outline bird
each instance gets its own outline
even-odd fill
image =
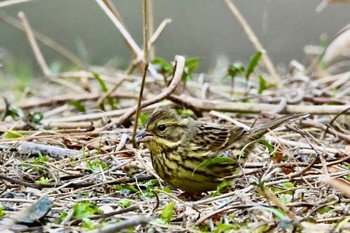
[[[137,142],[146,144],[150,152],[152,164],[154,169],[161,179],[166,183],[189,194],[196,194],[214,190],[222,182],[224,178],[236,173],[240,168],[239,164],[242,159],[244,160],[250,154],[254,147],[254,141],[261,138],[264,134],[277,127],[307,115],[303,114],[286,115],[256,127],[249,130],[242,127],[230,125],[220,125],[196,120],[192,118],[182,118],[173,109],[156,109],[149,117],[146,122],[143,129],[139,131],[135,138]],[[228,159],[220,159],[221,162],[207,163],[205,162],[217,158],[230,158]],[[239,154],[243,158],[236,159]],[[241,152],[244,147],[244,153]]]

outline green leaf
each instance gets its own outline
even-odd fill
[[[118,184],[120,185],[115,185],[114,188],[118,191],[126,192],[124,191],[126,191],[130,193],[136,193],[140,191],[135,187],[131,185],[123,184]]]
[[[97,80],[100,85],[101,89],[104,93],[108,92],[108,90],[107,86],[104,81],[100,78],[99,74],[98,74],[94,72],[92,72],[94,78]],[[116,109],[113,102],[113,99],[109,98],[106,99],[106,100],[112,109]],[[103,105],[102,108],[103,110]]]
[[[170,75],[173,73],[173,66],[168,62],[161,58],[157,57],[158,58],[154,58],[153,62],[152,62],[156,67],[159,71],[160,73]]]
[[[43,113],[39,112],[32,112],[34,113],[29,113],[29,115],[27,117],[28,121],[36,124],[39,124],[42,120],[44,118]]]
[[[82,223],[81,224],[83,228],[90,230],[96,229],[102,227],[103,225],[107,225],[105,224],[100,224],[91,220],[87,218],[83,218],[85,219],[82,219]]]
[[[102,170],[108,169],[109,167],[106,163],[99,160],[94,160],[87,163],[87,168],[88,168],[93,171],[96,172],[102,171],[101,170],[102,167]]]
[[[194,174],[196,170],[202,167],[206,167],[217,164],[232,164],[232,163],[236,164],[237,162],[237,161],[231,158],[227,157],[215,157],[206,160],[198,165],[194,170],[192,174]]]
[[[67,217],[68,216],[68,212],[64,211],[63,212],[62,211],[60,215],[57,219],[58,223],[62,223]]]
[[[290,188],[294,188],[294,186],[295,188],[294,183],[290,182],[285,182],[281,184],[283,185],[281,186],[283,186],[289,189]]]
[[[94,72],[92,72],[93,76],[98,82],[101,88],[101,89],[104,93],[108,92],[108,90],[107,86],[104,81],[100,78],[99,74],[98,74]]]
[[[197,69],[199,65],[199,63],[201,59],[197,57],[192,57],[194,58],[190,58],[186,59],[185,63],[185,67],[187,67],[187,72],[189,73],[193,73],[196,69],[197,71]]]
[[[287,204],[287,198],[285,194],[281,194],[279,198],[279,200],[282,202],[280,203]]]
[[[264,139],[258,139],[253,141],[252,141],[244,146],[241,150],[239,156],[239,158],[244,158],[244,153],[247,148],[251,145],[256,143],[260,143],[264,145],[268,149],[269,153],[269,154],[273,156],[274,154],[274,148],[269,142]]]
[[[231,224],[218,223],[218,224],[217,228],[213,231],[211,232],[215,233],[228,232],[231,230],[235,230],[235,226]]]
[[[195,115],[192,110],[188,109],[176,109],[176,113],[179,115],[183,116],[184,117],[192,116]]]
[[[5,215],[5,213],[3,209],[3,206],[0,206],[0,219],[2,219]]]
[[[326,206],[317,211],[318,213],[323,214],[327,213],[333,210],[332,209],[330,206]]]
[[[200,59],[195,57],[196,58],[190,58],[186,59],[185,64],[185,65],[182,77],[182,81],[186,82],[188,80],[192,80],[193,72],[198,68]]]
[[[141,125],[143,125],[144,126],[146,122],[149,117],[149,114],[143,114],[141,113],[139,117],[139,119],[141,123]]]
[[[167,223],[169,223],[174,214],[174,208],[175,204],[174,202],[170,202],[167,206],[162,209],[162,214],[161,212],[160,218],[166,222]]]
[[[35,181],[35,183],[40,184],[47,184],[51,183],[52,180],[48,178],[44,177],[40,177],[40,179]]]
[[[211,232],[211,229],[209,225],[205,223],[200,223],[202,224],[199,224],[195,227],[201,232]]]
[[[20,133],[18,133],[14,131],[9,131],[5,133],[4,137],[7,138],[19,138],[25,135],[26,134]]]
[[[259,78],[259,86],[258,93],[261,94],[264,90],[268,89],[268,87],[266,81],[263,76],[260,75]]]
[[[48,163],[49,159],[48,156],[45,155],[44,157],[40,152],[39,155],[32,163],[32,164],[39,165],[44,165],[47,161]]]
[[[348,225],[347,223],[350,221],[350,217],[347,217],[344,219],[340,222],[339,221],[339,225],[338,223],[337,226],[334,230],[333,232],[342,232],[341,228],[342,229],[343,228],[347,228],[347,224]],[[344,231],[345,233],[345,230]]]
[[[154,197],[154,195],[153,191],[155,187],[158,183],[157,179],[154,179],[150,180],[146,182],[141,186],[144,186],[146,189],[145,193],[144,191],[144,196],[149,198]]]
[[[86,112],[86,108],[83,102],[84,101],[69,101],[68,104],[72,106],[77,110],[80,112],[84,112],[84,113]]]
[[[225,74],[224,78],[229,77],[231,77],[233,79],[238,76],[243,76],[245,71],[245,68],[243,64],[239,62],[235,62],[235,63],[229,65],[229,67],[228,67],[226,75]]]
[[[262,51],[255,52],[257,53],[251,58],[246,71],[245,74],[246,79],[249,80],[250,76],[254,71],[260,60],[262,56],[265,52],[263,49]]]
[[[95,203],[87,202],[82,202],[78,203],[77,202],[74,206],[73,204],[73,219],[79,219],[88,218],[94,215],[102,213],[102,211],[100,211],[98,207]]]
[[[211,197],[214,197],[220,195],[220,193],[222,189],[231,185],[232,181],[231,179],[225,179],[223,182],[218,185],[216,191],[211,194]]]
[[[132,201],[128,199],[122,199],[118,202],[118,206],[125,208],[130,206],[132,203]]]
[[[5,120],[7,116],[9,116],[14,120],[22,119],[24,118],[24,114],[22,110],[18,108],[14,107],[10,107],[6,109],[3,114],[2,119],[3,120]]]

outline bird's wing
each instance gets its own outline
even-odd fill
[[[223,151],[227,149],[230,149],[230,145],[234,144],[243,134],[246,130],[244,128],[235,126],[225,127],[221,126],[202,123],[199,123],[193,135],[193,140],[195,145],[198,145],[198,149],[211,151],[216,152]]]

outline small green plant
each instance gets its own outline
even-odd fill
[[[194,57],[192,58],[190,58],[186,59],[185,64],[184,71],[182,77],[182,81],[185,85],[187,80],[191,80],[193,77],[193,72],[198,69],[200,58]],[[153,64],[158,68],[159,73],[161,73],[164,77],[166,82],[166,77],[171,76],[173,73],[173,66],[168,62],[161,58],[156,58],[153,60]]]
[[[40,184],[50,184],[52,180],[48,178],[44,177],[40,177],[40,179],[36,181],[35,182],[35,183]]]
[[[255,69],[258,65],[265,51],[257,51],[254,56],[252,56],[247,66],[246,66],[240,62],[236,62],[230,65],[229,66],[225,75],[224,78],[231,78],[232,82],[232,92],[234,85],[234,81],[236,77],[244,77],[244,78],[247,84],[252,74],[254,73]],[[266,79],[261,75],[259,75],[259,82],[258,91],[260,95],[263,91],[264,91],[272,87],[273,85],[267,83]]]
[[[170,223],[171,219],[173,216],[175,212],[174,213],[174,209],[175,203],[173,202],[171,202],[163,208],[160,216],[160,219],[166,224]]]
[[[98,73],[92,72],[93,76],[98,82],[100,86],[103,93],[107,93],[108,91],[108,89],[106,84],[103,79],[102,80]],[[116,107],[115,106],[112,98],[106,98],[106,100],[108,104],[112,110],[116,109]],[[102,102],[100,108],[104,110],[104,106]]]
[[[3,206],[0,206],[0,219],[2,219],[5,215],[4,211]]]
[[[27,119],[30,123],[39,124],[42,120],[44,118],[43,113],[39,112],[32,112],[34,113],[29,113],[27,117]]]
[[[45,162],[46,164],[49,160],[48,156],[45,155],[45,156],[40,153],[39,153],[38,157],[32,162],[32,164],[39,165],[45,165]]]
[[[98,207],[95,203],[89,202],[80,202],[73,205],[73,219],[81,219],[88,218],[94,215],[100,214],[103,212],[101,211],[100,211]]]
[[[123,193],[127,195],[129,195],[133,193],[137,193],[140,191],[137,188],[131,185],[125,184],[119,184],[114,186],[114,189]]]
[[[237,230],[234,225],[230,224],[218,223],[218,224],[217,228],[213,231],[211,232],[215,233],[228,232],[230,232],[230,230]]]
[[[14,120],[19,120],[24,118],[24,114],[22,110],[16,107],[10,105],[10,103],[4,97],[5,106],[6,106],[5,110],[2,115],[1,120],[2,121],[3,121],[9,116]]]
[[[66,211],[62,211],[64,212],[61,212],[60,216],[57,218],[57,222],[60,223],[61,223],[68,217],[68,213]]]
[[[265,52],[266,51],[258,51],[252,58],[251,56],[250,62],[249,60],[248,66],[246,70],[244,75],[247,81],[249,80],[250,76],[254,71],[258,64],[262,56]]]
[[[139,116],[139,120],[140,120],[142,126],[144,126],[149,116],[149,114],[142,114],[142,112]]]
[[[225,188],[230,186],[232,182],[232,180],[228,179],[225,180],[217,186],[217,187],[216,191],[211,193],[211,197],[219,196],[220,195],[222,190],[225,189]]]
[[[184,117],[193,116],[195,115],[192,110],[188,109],[176,109],[177,114],[182,116]]]
[[[100,169],[104,170],[109,168],[109,167],[106,163],[99,160],[92,160],[94,161],[87,162],[87,168],[95,172],[98,172],[102,170]]]
[[[125,208],[129,207],[132,203],[132,201],[128,199],[122,199],[118,202],[118,206]]]
[[[83,101],[69,101],[68,104],[74,107],[77,111],[85,113],[86,112],[86,108]]]

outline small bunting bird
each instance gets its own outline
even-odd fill
[[[236,157],[234,156],[243,155],[241,159],[245,159],[254,148],[254,141],[260,138],[270,130],[296,119],[306,116],[306,114],[287,115],[264,124],[249,130],[235,126],[224,126],[198,121],[191,118],[182,118],[172,110],[168,109],[160,109],[153,112],[146,121],[144,129],[139,132],[136,136],[136,141],[146,143],[150,151],[153,166],[158,175],[167,183],[188,193],[199,193],[216,189],[217,185],[221,183],[222,179],[235,173],[239,167],[237,159],[224,159],[220,162],[211,164],[206,162],[211,159],[215,158]],[[244,153],[240,152],[244,147]]]

